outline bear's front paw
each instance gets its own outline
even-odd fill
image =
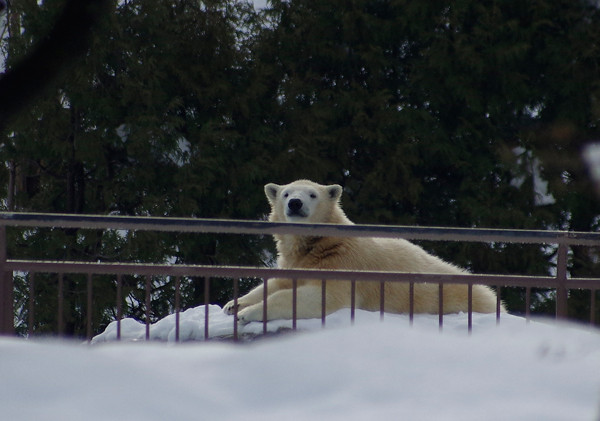
[[[236,309],[236,305],[234,300],[233,300],[229,302],[223,307],[223,312],[228,315],[232,315],[234,314]],[[237,309],[238,311],[244,307],[242,303],[238,299],[237,305]]]
[[[262,305],[253,305],[242,310],[238,312],[238,322],[245,324],[249,323],[253,321],[263,321],[263,312]]]

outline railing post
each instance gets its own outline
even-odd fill
[[[557,265],[557,282],[556,315],[557,319],[566,319],[568,315],[568,300],[567,277],[568,246],[564,243],[560,243],[558,248]]]
[[[6,226],[2,225],[0,228],[0,335],[14,335],[14,311],[13,288],[13,279],[12,272],[6,270],[7,252]]]

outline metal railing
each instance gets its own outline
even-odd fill
[[[220,277],[233,278],[234,300],[238,298],[238,279],[244,277],[303,279],[322,279],[325,290],[325,281],[350,280],[353,286],[358,281],[380,282],[381,287],[381,313],[383,316],[384,282],[409,282],[411,294],[410,321],[413,317],[412,291],[415,283],[427,282],[440,284],[439,302],[441,310],[443,285],[448,283],[469,285],[469,292],[474,284],[502,287],[526,287],[527,291],[526,315],[529,316],[529,293],[532,288],[551,288],[556,290],[556,317],[566,319],[569,289],[591,290],[590,321],[595,322],[596,291],[600,288],[600,278],[568,278],[568,249],[572,246],[600,246],[600,233],[561,231],[481,229],[362,225],[305,224],[251,221],[177,218],[78,215],[23,213],[0,213],[0,334],[15,334],[14,319],[13,276],[14,272],[36,273],[53,273],[59,275],[58,319],[59,334],[63,328],[62,279],[65,274],[87,274],[87,336],[91,339],[92,277],[96,275],[113,275],[117,277],[117,303],[118,337],[122,315],[121,276],[126,275],[146,276],[147,281],[154,276],[170,276],[176,278],[176,340],[179,336],[179,282],[183,276]],[[141,230],[171,232],[247,234],[287,234],[317,236],[402,238],[415,240],[544,244],[557,246],[556,276],[495,275],[467,274],[456,275],[442,274],[421,274],[368,271],[279,269],[271,268],[165,264],[111,263],[7,259],[6,227],[118,230]],[[468,330],[472,327],[472,303],[469,299]],[[146,313],[146,338],[149,338],[149,314]],[[496,317],[500,318],[500,294],[498,293]],[[296,326],[296,303],[294,302],[293,326]],[[237,338],[237,321],[234,316],[234,338]],[[205,320],[205,337],[208,338],[208,320]],[[443,324],[443,312],[439,311],[440,328]],[[325,301],[321,321],[325,323]],[[149,288],[146,287],[146,300],[149,304]],[[352,299],[351,318],[356,310]],[[265,321],[262,328],[266,334],[267,329]],[[204,298],[208,305],[208,292]]]

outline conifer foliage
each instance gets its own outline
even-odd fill
[[[128,0],[111,3],[110,11],[97,22],[86,52],[1,133],[3,205],[6,210],[74,213],[260,219],[268,212],[261,185],[301,178],[344,185],[343,206],[353,221],[365,223],[441,225],[473,227],[599,230],[600,206],[580,156],[581,147],[598,137],[600,82],[600,14],[595,2],[580,0],[419,2],[402,0],[271,1],[266,9],[257,11],[244,0]],[[40,230],[12,233],[11,256],[92,260],[242,264],[262,264],[272,245],[269,239],[241,236],[198,236],[143,233]],[[476,272],[551,274],[554,250],[525,245],[425,244],[429,249]],[[58,0],[39,2],[11,2],[0,23],[2,52],[7,69],[13,68],[49,31],[65,2]],[[95,286],[96,329],[114,316],[115,280],[96,279]],[[51,303],[55,296],[55,278],[35,281],[35,300],[47,304],[48,314],[36,314],[36,331],[56,323]],[[66,278],[69,333],[82,334],[77,321],[86,280]],[[570,272],[578,277],[599,273],[598,248],[573,248]],[[151,279],[153,318],[172,311],[173,279]],[[130,313],[143,319],[145,279],[125,279]],[[202,303],[205,279],[184,281],[184,306]],[[511,311],[523,311],[524,291],[512,289],[503,293]],[[552,308],[552,296],[541,291],[534,295],[534,307],[542,312]],[[225,302],[230,288],[213,281],[211,301]],[[18,279],[17,298],[29,299],[29,279]],[[572,293],[572,301],[589,302],[589,296]]]

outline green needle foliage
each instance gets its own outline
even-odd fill
[[[600,58],[600,12],[595,2],[578,0],[417,2],[413,1],[273,0],[265,10],[255,11],[249,2],[230,0],[131,0],[113,2],[109,13],[97,21],[88,50],[3,131],[0,154],[5,165],[0,174],[5,210],[246,219],[262,219],[269,210],[261,187],[268,182],[286,183],[299,178],[344,185],[343,207],[354,222],[367,223],[599,231],[600,205],[580,155],[582,146],[599,138]],[[273,243],[268,237],[200,235],[41,229],[11,232],[10,256],[85,260],[259,265],[272,263]],[[423,243],[429,250],[477,273],[552,274],[556,250],[535,245]],[[5,18],[1,47],[9,70],[50,30],[65,1],[13,2]],[[72,277],[65,279],[65,328],[70,334],[83,335],[87,279]],[[37,275],[33,295],[40,312],[35,315],[35,332],[51,331],[56,324],[56,277]],[[94,331],[115,318],[116,279],[94,278]],[[210,302],[224,303],[231,293],[231,283],[199,279],[183,279],[182,307],[204,303],[204,282],[211,282]],[[151,279],[152,321],[173,311],[174,279]],[[572,276],[596,276],[600,271],[598,246],[572,249],[569,269]],[[124,277],[126,313],[141,319],[145,318],[145,278]],[[573,317],[588,318],[590,293],[572,291],[570,299]],[[22,329],[26,329],[29,277],[16,279]],[[553,312],[554,294],[536,290],[532,296],[533,311]],[[512,312],[524,312],[524,289],[504,289],[503,296]],[[242,280],[243,290],[251,287],[256,280]]]

